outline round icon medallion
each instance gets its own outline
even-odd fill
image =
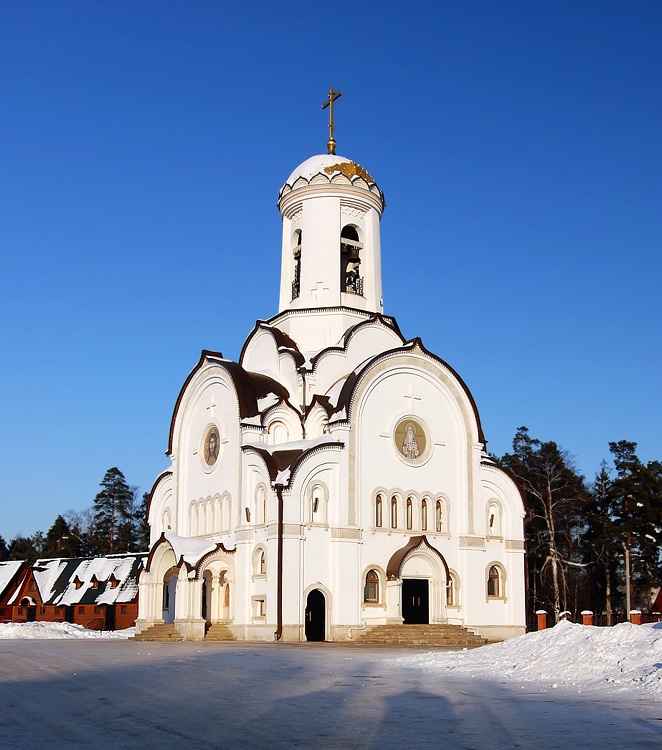
[[[219,455],[220,443],[220,436],[219,431],[216,425],[211,425],[207,430],[203,442],[203,459],[205,464],[210,467],[215,465]]]
[[[422,459],[426,456],[426,449],[428,445],[428,440],[426,431],[420,421],[412,417],[408,416],[398,421],[394,431],[394,441],[396,450],[402,459],[408,462],[415,463],[420,463]]]

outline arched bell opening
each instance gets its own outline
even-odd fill
[[[292,284],[292,301],[300,296],[301,262],[302,238],[302,230],[296,229],[293,235],[292,246],[293,261]]]
[[[340,287],[342,292],[352,294],[363,295],[363,278],[360,273],[361,256],[360,255],[363,245],[360,241],[359,234],[355,226],[347,225],[341,230],[340,251],[341,258],[340,267]]]

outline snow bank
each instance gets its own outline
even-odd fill
[[[400,664],[426,670],[453,670],[458,673],[496,679],[545,681],[555,689],[559,683],[584,689],[600,687],[610,687],[624,690],[644,687],[651,698],[662,699],[662,623],[637,626],[626,622],[610,628],[587,626],[562,621],[552,628],[472,650],[430,653],[397,659]]]
[[[31,622],[29,623],[10,623],[0,624],[0,640],[5,639],[127,639],[136,633],[135,627],[117,631],[99,631],[87,629],[77,624],[45,622]]]

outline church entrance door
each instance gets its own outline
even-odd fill
[[[402,582],[402,615],[404,619],[404,624],[429,624],[429,583],[428,579],[408,579],[404,578]]]
[[[319,589],[314,589],[308,594],[305,615],[305,635],[307,641],[324,641],[326,633],[326,601],[323,593]]]

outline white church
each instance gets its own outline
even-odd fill
[[[184,383],[174,408],[167,450],[172,466],[155,481],[149,506],[150,553],[139,581],[138,632],[167,627],[184,639],[201,640],[215,632],[240,640],[356,640],[378,625],[405,629],[409,624],[460,625],[489,640],[501,640],[525,632],[524,505],[515,482],[490,459],[476,405],[465,383],[447,363],[426,349],[419,338],[405,340],[394,318],[383,312],[380,225],[385,198],[370,173],[353,160],[335,155],[332,115],[328,153],[306,159],[286,180],[277,199],[283,226],[279,310],[275,316],[255,324],[236,363],[213,351],[204,351]]]

